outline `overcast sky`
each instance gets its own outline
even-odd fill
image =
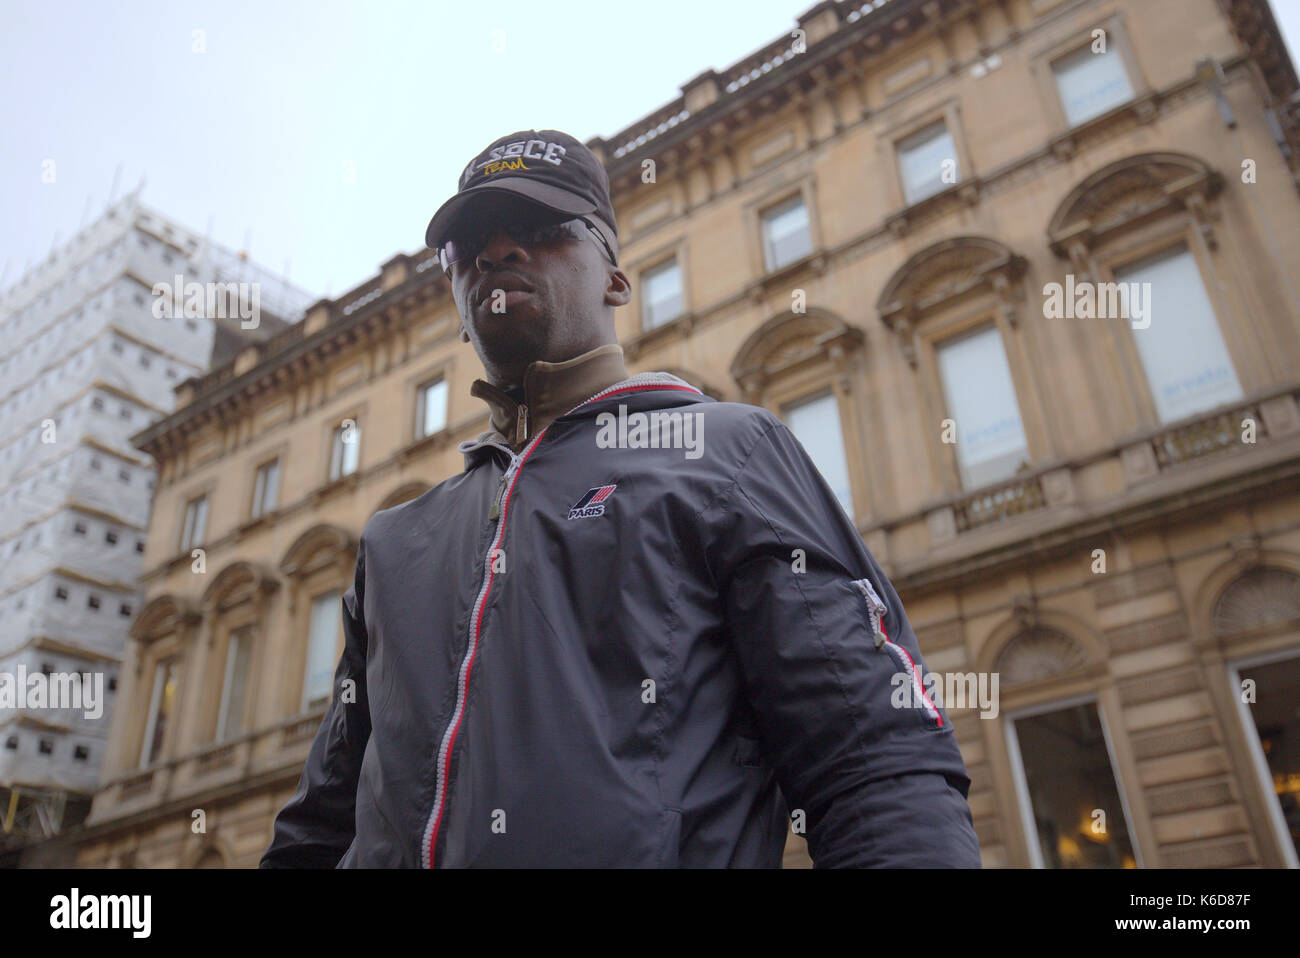
[[[675,97],[683,83],[705,69],[725,67],[789,30],[813,1],[778,0],[530,3],[501,0],[486,3],[401,0],[120,0],[0,0],[0,211],[0,289],[76,231],[104,209],[119,167],[118,198],[146,180],[141,199],[159,212],[255,259],[316,295],[338,295],[370,277],[392,254],[423,250],[423,230],[435,207],[452,193],[465,162],[495,138],[524,128],[559,128],[581,139],[610,135]],[[1300,42],[1300,0],[1272,0],[1292,52]],[[54,184],[41,182],[46,160],[54,160]]]

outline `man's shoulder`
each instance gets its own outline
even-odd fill
[[[473,481],[475,469],[470,468],[430,485],[425,491],[411,498],[373,513],[365,524],[362,538],[364,542],[373,545],[395,536],[399,537],[407,533],[414,527],[424,524],[428,516],[441,512],[445,507],[439,502],[455,496],[466,483]],[[448,502],[445,508],[454,508],[454,503]]]

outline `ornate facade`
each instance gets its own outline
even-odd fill
[[[1295,866],[1300,774],[1294,707],[1300,674],[1300,364],[1300,197],[1295,75],[1266,5],[1258,0],[880,0],[864,4],[821,2],[798,18],[799,29],[724,71],[695,76],[676,100],[609,139],[591,141],[609,169],[633,302],[616,317],[630,370],[668,369],[720,398],[766,405],[792,424],[901,593],[932,671],[990,692],[964,704],[945,696],[973,782],[970,801],[986,867]],[[338,597],[350,580],[357,539],[371,513],[410,498],[463,467],[455,445],[486,427],[486,408],[467,393],[481,369],[459,330],[448,287],[429,251],[393,257],[375,278],[340,298],[316,303],[302,323],[178,389],[177,411],[135,438],[160,466],[143,579],[148,601],[133,628],[104,782],[80,841],[84,865],[255,865],[270,838],[272,817],[294,789],[339,652]],[[197,539],[182,540],[187,505],[204,499],[209,522]],[[787,864],[807,864],[801,838],[792,835]]]

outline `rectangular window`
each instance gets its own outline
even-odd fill
[[[1271,787],[1278,803],[1277,815],[1298,856],[1300,856],[1300,709],[1295,708],[1300,699],[1300,656],[1238,670],[1240,681],[1251,680],[1254,684],[1255,696],[1251,703],[1238,706],[1247,717],[1248,729],[1251,722],[1258,737]],[[1235,687],[1243,688],[1239,681]]]
[[[256,471],[252,511],[253,517],[261,516],[274,511],[277,505],[280,468],[278,459],[265,463]]]
[[[341,612],[340,593],[328,592],[315,598],[312,603],[306,664],[301,705],[303,712],[327,703],[330,699],[332,678],[340,653],[338,647],[341,634]]]
[[[766,271],[771,272],[808,255],[813,251],[808,212],[801,196],[796,196],[760,213]]]
[[[440,431],[447,426],[448,385],[445,379],[440,378],[423,385],[419,388],[419,410],[418,437],[425,437]]]
[[[668,322],[682,314],[683,305],[681,272],[675,257],[644,272],[641,277],[642,303],[642,329],[650,329]]]
[[[334,480],[354,473],[357,469],[360,437],[360,427],[352,421],[336,427],[333,433],[329,479]]]
[[[948,417],[953,420],[956,454],[963,487],[974,488],[1010,477],[1028,460],[1028,450],[1009,367],[998,329],[990,324],[972,333],[941,343],[935,353],[944,392]]]
[[[154,682],[149,709],[149,717],[142,746],[140,762],[141,767],[147,767],[157,761],[160,756],[169,719],[173,712],[177,678],[176,662],[173,658],[161,662],[156,666]]]
[[[1081,869],[1137,867],[1112,763],[1095,702],[1086,703],[1009,721],[1012,760],[1020,759],[1022,810],[1031,828],[1031,856],[1036,867]]]
[[[854,516],[849,475],[837,400],[833,394],[827,393],[786,407],[783,411],[783,419],[808,453],[848,516]]]
[[[244,627],[232,633],[229,639],[217,726],[217,741],[225,741],[238,735],[243,729],[246,692],[252,645],[252,628]]]
[[[1133,98],[1133,90],[1121,56],[1112,43],[1108,42],[1104,52],[1094,53],[1090,44],[1054,61],[1051,65],[1061,103],[1069,126],[1077,126]]]
[[[959,164],[955,145],[944,121],[940,120],[897,142],[897,154],[905,201],[909,205],[942,191],[957,182],[960,177]]]
[[[188,551],[197,545],[201,544],[206,533],[206,521],[208,509],[207,495],[194,498],[187,503],[182,529],[180,546],[181,551]]]
[[[1149,312],[1131,331],[1146,375],[1161,422],[1180,419],[1219,405],[1241,399],[1243,393],[1194,257],[1184,243],[1115,271],[1116,282],[1148,284],[1137,291]],[[1132,304],[1132,292],[1126,300]]]

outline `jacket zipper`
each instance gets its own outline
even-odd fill
[[[510,496],[524,463],[549,429],[549,425],[538,433],[518,455],[496,442],[485,443],[508,453],[512,461],[499,482],[498,491],[489,514],[489,520],[496,523],[484,561],[484,575],[478,596],[474,604],[470,622],[470,640],[457,674],[457,697],[455,707],[440,744],[437,760],[434,803],[425,826],[422,844],[422,866],[431,869],[435,866],[434,855],[449,790],[450,761],[459,729],[465,714],[469,679],[476,654],[486,602],[494,575],[493,560],[504,534]],[[653,389],[685,389],[698,393],[694,387],[666,385],[657,382],[624,387],[617,384],[592,396],[569,411],[573,412],[587,404],[617,393]],[[526,429],[527,413],[523,412]]]
[[[886,649],[909,678],[912,688],[912,694],[919,697],[928,713],[938,727],[943,727],[943,717],[925,691],[918,670],[906,649],[889,639],[884,627],[884,617],[888,609],[869,580],[864,578],[851,583],[862,595],[867,605],[869,621],[873,631],[876,649]]]
[[[496,523],[484,561],[484,578],[471,615],[470,642],[457,674],[457,696],[455,708],[443,736],[438,753],[434,804],[426,824],[423,846],[423,866],[429,868],[434,868],[434,851],[448,792],[449,764],[466,705],[469,676],[476,656],[482,617],[494,574],[493,560],[504,534],[504,504],[522,465],[546,431],[542,430],[519,455],[497,443],[488,443],[510,454],[511,462],[501,479],[488,518]]]

